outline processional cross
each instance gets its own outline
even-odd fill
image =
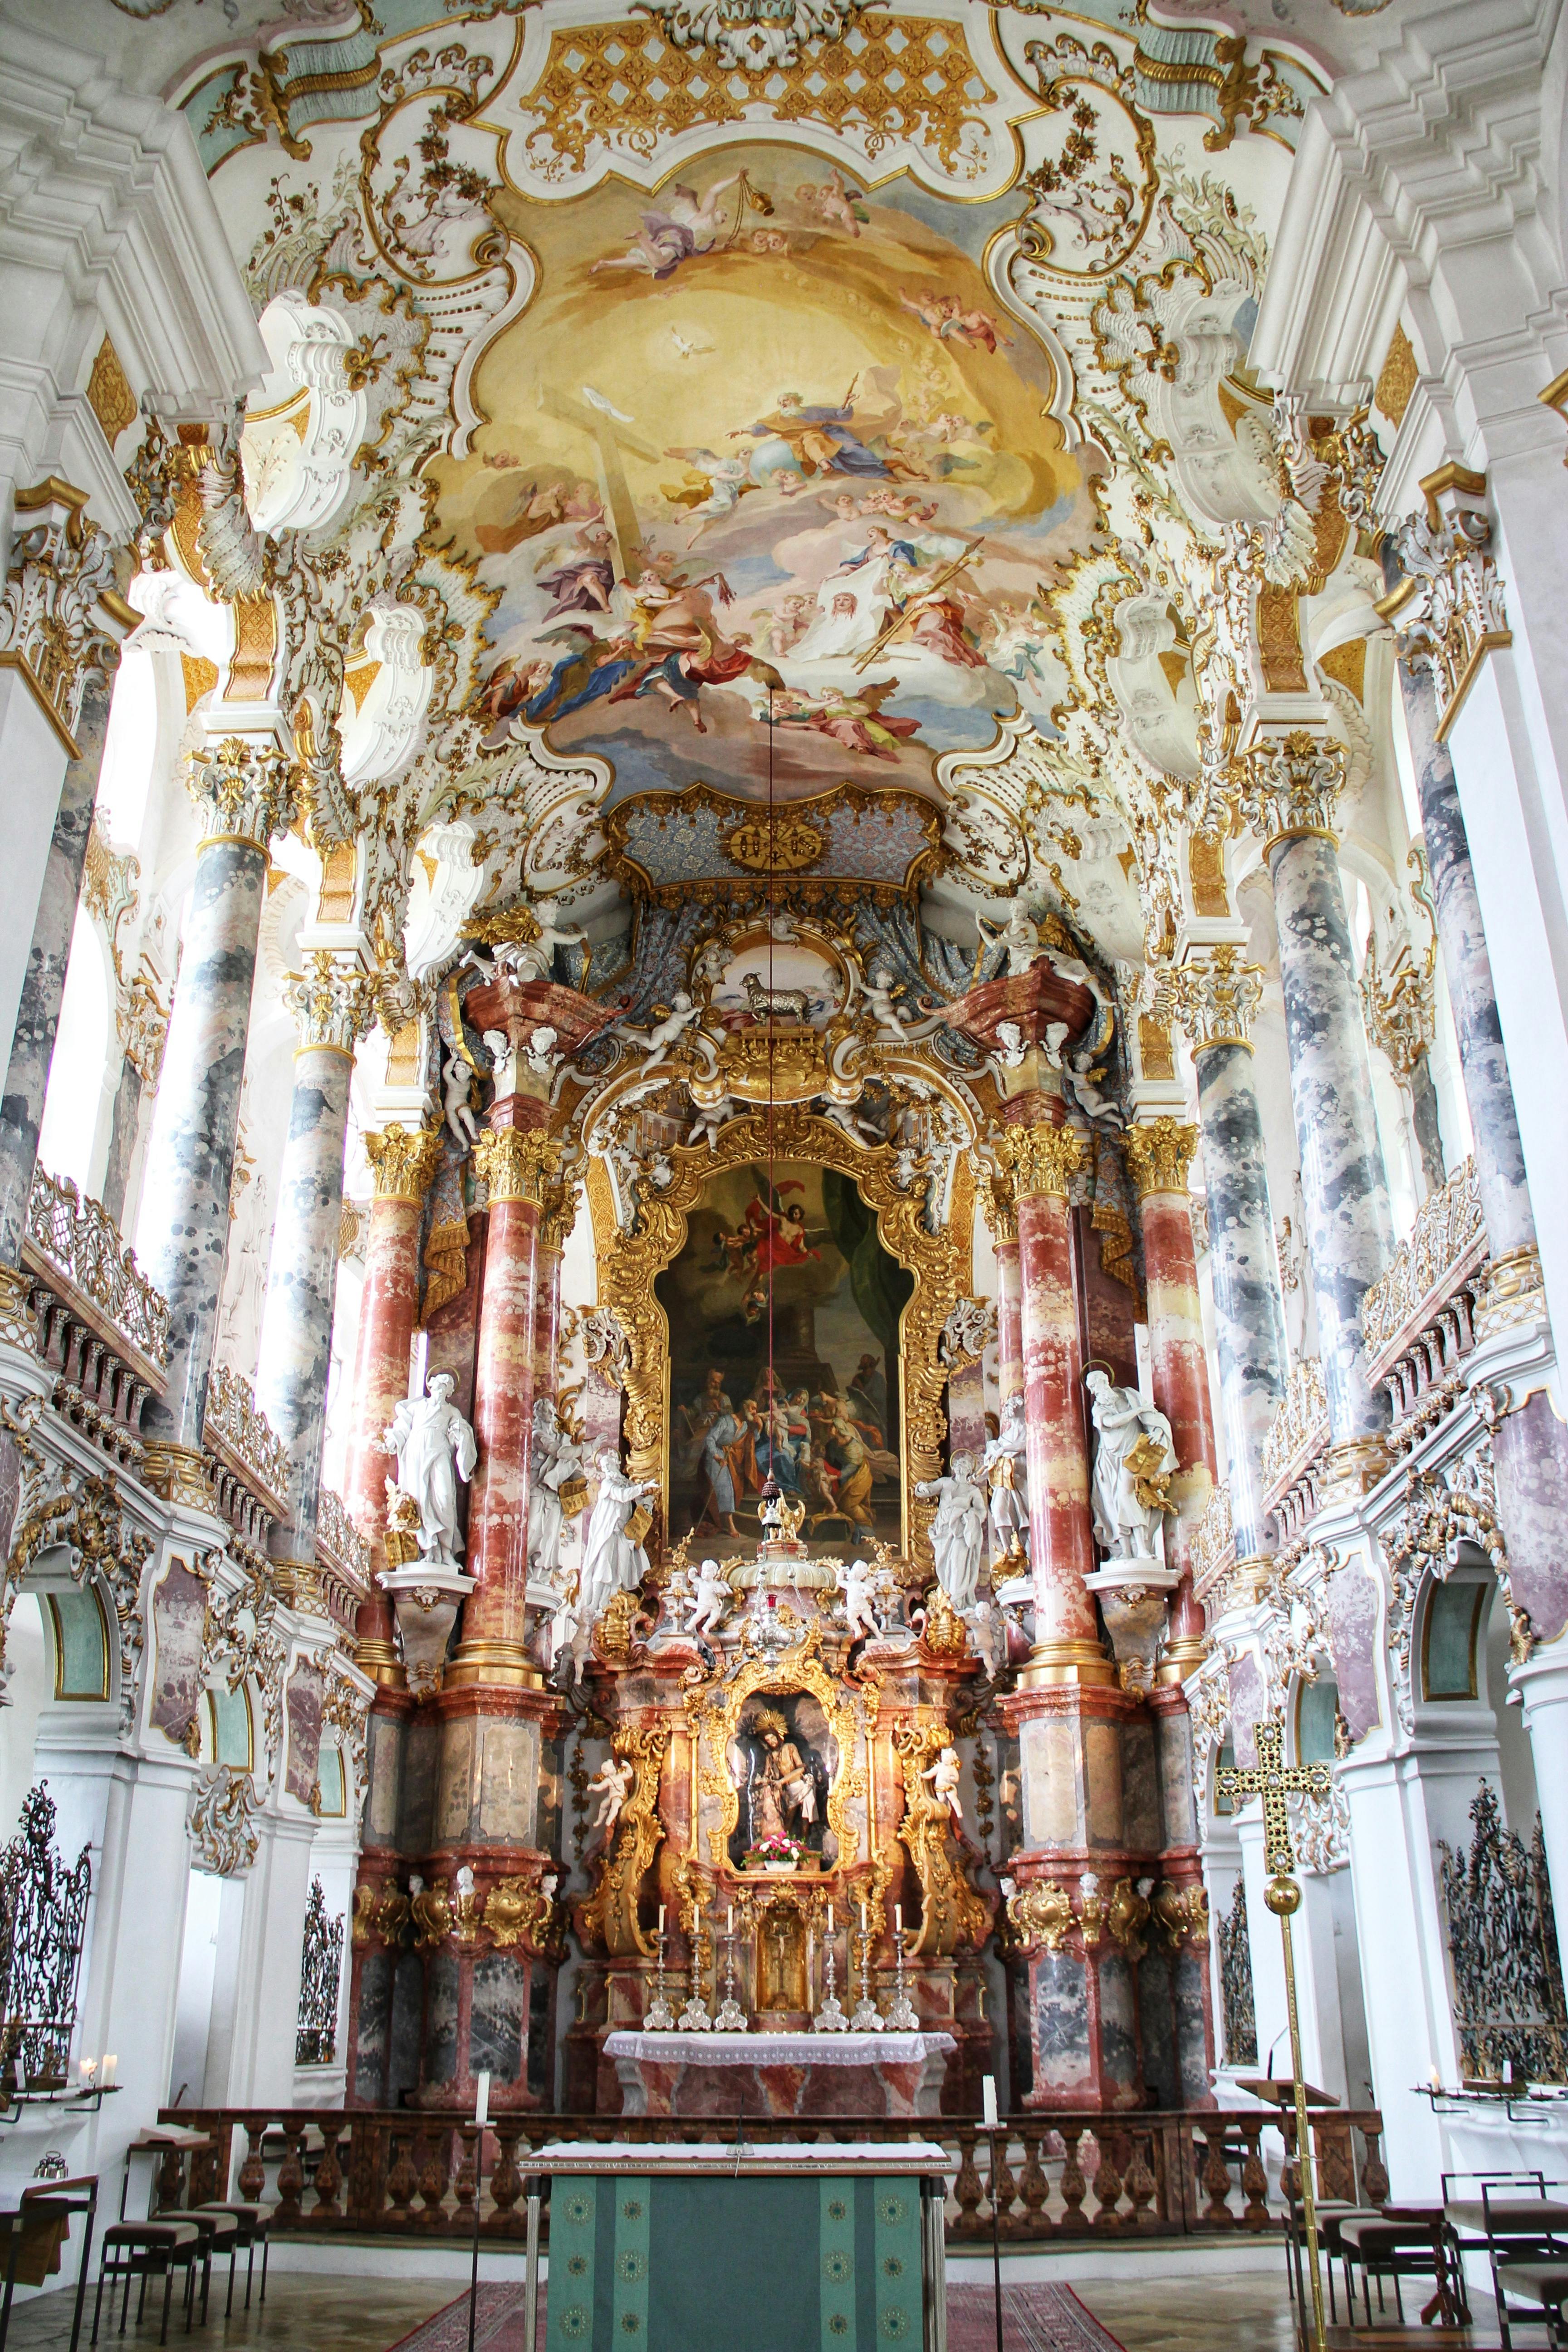
[[[1258,1796],[1262,1800],[1266,1864],[1269,1876],[1264,1900],[1280,1921],[1296,2116],[1297,2160],[1311,2288],[1314,2352],[1324,2352],[1325,2338],[1312,2163],[1297,1998],[1290,1919],[1301,1902],[1301,1891],[1294,1876],[1295,1861],[1287,1800],[1294,1794],[1310,1801],[1326,1801],[1331,1791],[1331,1775],[1326,1763],[1285,1766],[1282,1728],[1276,1720],[1256,1726],[1257,1768],[1222,1767],[1216,1777],[1219,1792],[1233,1802]]]

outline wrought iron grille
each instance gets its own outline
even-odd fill
[[[1568,2050],[1568,2023],[1541,1819],[1537,1813],[1531,1844],[1503,1827],[1496,1790],[1483,1782],[1468,1811],[1474,1832],[1468,1857],[1439,1841],[1441,1886],[1447,1916],[1455,2009],[1465,2074],[1469,2079],[1499,2080],[1505,2060],[1520,2080],[1563,2081]]]
[[[328,1917],[321,1879],[312,1880],[304,1926],[300,1994],[297,2027],[296,2064],[331,2066],[335,2061],[344,1927],[342,1916]]]
[[[1220,1955],[1225,2063],[1233,2066],[1258,2064],[1258,2052],[1244,1881],[1237,1878],[1228,1915],[1220,1915],[1217,1923]]]
[[[0,2015],[3,2019],[5,2071],[16,2067],[31,2085],[64,2078],[76,2017],[78,1979],[91,1883],[89,1848],[85,1844],[75,1864],[68,1870],[53,1842],[57,1810],[42,1783],[25,1797],[16,1834],[0,1854]]]

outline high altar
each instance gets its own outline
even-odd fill
[[[556,2042],[564,2042],[564,2105],[581,2112],[975,2113],[983,2074],[1005,2071],[1014,2105],[1112,2108],[1208,2096],[1207,1951],[1182,1681],[1194,1624],[1179,1516],[1207,1496],[1186,1358],[1155,1347],[1168,1418],[1137,1397],[1127,1170],[1138,1179],[1148,1282],[1192,1235],[1167,1214],[1192,1143],[1171,1121],[1140,1157],[1071,1121],[1060,1076],[1064,1035],[1129,1054],[1109,995],[1062,923],[1015,915],[1002,968],[933,1021],[890,1019],[852,924],[813,900],[772,917],[752,894],[751,913],[711,907],[689,922],[664,1019],[628,1050],[593,996],[502,961],[539,931],[528,905],[489,916],[452,1022],[485,1034],[498,1074],[468,1178],[447,1179],[459,1240],[453,1296],[425,1313],[425,1372],[447,1371],[478,1435],[464,1566],[434,1551],[384,1454],[358,1496],[387,1554],[385,1635],[362,1647],[380,1683],[354,1937],[353,2095],[455,2110],[489,2068],[500,2104],[550,2105]],[[1090,1433],[1095,1397],[1132,1401],[1134,1448]]]

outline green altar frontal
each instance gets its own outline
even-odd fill
[[[647,2168],[553,2172],[550,2215],[547,2352],[879,2352],[897,2345],[933,2352],[942,2340],[942,2212],[944,2180],[879,2147],[879,2164],[842,2169],[838,2151],[824,2150],[822,2161],[768,2162],[758,2150],[738,2163],[731,2151],[680,2151],[687,2162]],[[942,2151],[921,2151],[934,2171]],[[646,2163],[652,2151],[640,2147],[626,2156]]]

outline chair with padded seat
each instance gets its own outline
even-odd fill
[[[1568,2294],[1568,2201],[1543,2194],[1534,2198],[1520,2195],[1514,2182],[1495,2195],[1493,2183],[1482,2182],[1481,2209],[1503,2352],[1513,2352],[1512,2324],[1523,2316],[1544,2328],[1549,2347],[1568,2344],[1563,2326],[1562,2305]],[[1563,2188],[1561,2182],[1542,2181],[1542,2191]]]
[[[212,2200],[193,2210],[195,2214],[222,2214],[232,2218],[236,2225],[235,2251],[248,2251],[247,2275],[244,2309],[250,2308],[256,2247],[259,2242],[263,2256],[259,2302],[265,2304],[271,2208],[252,2201]],[[226,2315],[232,2312],[233,2259]]]
[[[186,2334],[192,2331],[195,2296],[195,2273],[205,2258],[205,2234],[193,2219],[183,2217],[113,2224],[103,2232],[100,2278],[90,2344],[96,2347],[105,2284],[110,2285],[110,2319],[113,2286],[124,2283],[119,2334],[125,2334],[132,2280],[139,2278],[138,2326],[143,2315],[148,2278],[162,2276],[165,2286],[159,2344],[166,2344],[174,2271],[184,2270]]]
[[[1391,2220],[1381,2212],[1348,2215],[1338,2220],[1338,2235],[1347,2260],[1347,2300],[1350,2305],[1348,2316],[1353,2324],[1353,2294],[1348,2264],[1352,2261],[1361,2270],[1363,2307],[1365,2326],[1373,2326],[1370,2288],[1373,2277],[1378,2282],[1380,2312],[1385,2307],[1384,2281],[1393,2282],[1396,2314],[1403,2326],[1402,2279],[1418,2278],[1429,2284],[1436,2280],[1433,2230],[1426,2222]]]

